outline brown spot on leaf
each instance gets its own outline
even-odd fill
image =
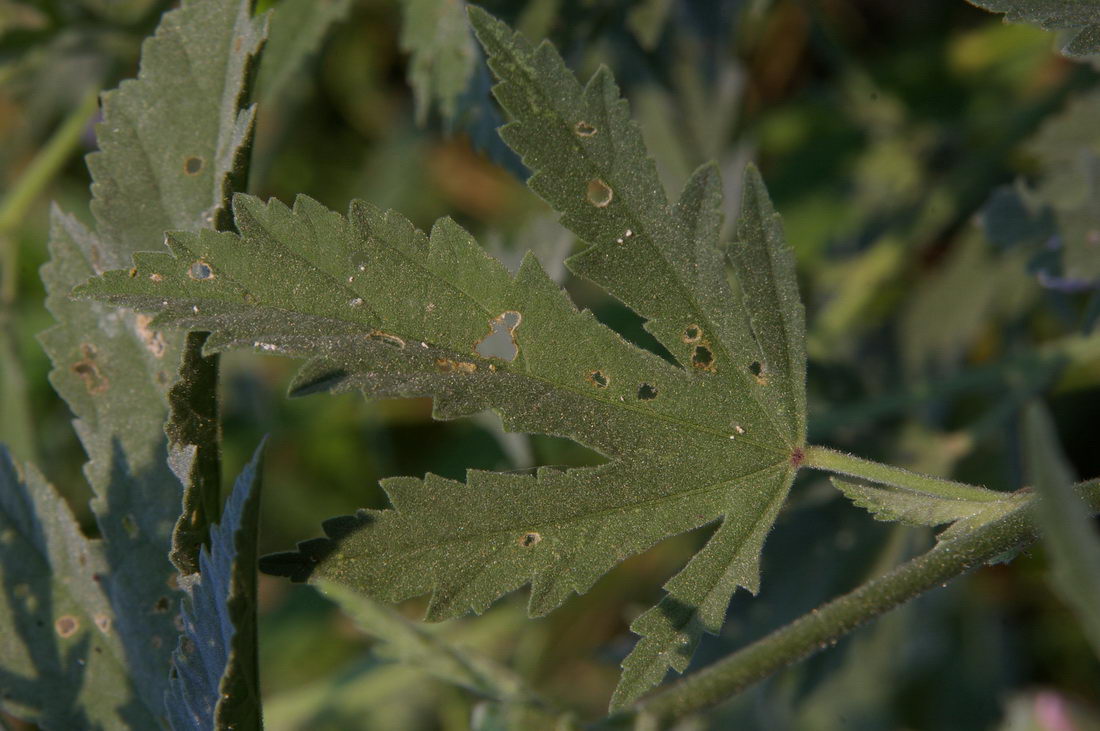
[[[519,546],[526,548],[534,546],[542,540],[542,537],[540,533],[531,531],[524,534],[518,540]]]
[[[154,613],[164,613],[168,611],[170,607],[170,601],[167,597],[161,596],[155,603],[153,609]]]
[[[683,342],[691,344],[699,342],[702,336],[702,329],[697,325],[692,324],[686,327],[684,332],[681,338]]]
[[[439,371],[444,373],[451,372],[472,373],[476,371],[477,367],[474,363],[453,360],[440,358],[435,361],[436,366]]]
[[[378,330],[374,330],[367,336],[372,340],[384,343],[391,346],[403,349],[406,345],[405,341],[401,338],[395,335]]]
[[[588,138],[596,135],[598,131],[596,127],[585,121],[578,121],[574,127],[574,131],[578,136]]]
[[[64,615],[55,620],[55,629],[58,635],[63,638],[67,638],[76,633],[79,628],[79,620],[75,617],[71,615]]]
[[[83,379],[86,390],[93,395],[105,392],[109,386],[109,379],[102,374],[97,364],[90,358],[86,358],[73,364],[70,369]]]
[[[103,613],[95,615],[94,620],[97,627],[103,634],[107,634],[110,630],[111,626],[111,617]]]
[[[154,357],[159,358],[163,357],[167,347],[167,342],[162,332],[154,330],[149,327],[152,320],[152,316],[141,314],[135,315],[134,325],[135,331],[138,336],[146,348]]]

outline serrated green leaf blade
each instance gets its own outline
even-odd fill
[[[729,306],[734,299],[724,273],[718,243],[721,221],[721,184],[715,165],[703,166],[691,177],[677,205],[670,205],[638,129],[607,68],[601,68],[583,89],[549,43],[535,47],[480,9],[472,7],[469,14],[499,82],[493,91],[513,121],[501,129],[501,135],[534,172],[527,184],[561,214],[561,222],[591,247],[566,262],[574,272],[599,284],[645,318],[645,326],[685,369],[695,369],[702,377],[724,382],[729,392],[737,394],[743,427],[764,441],[784,440],[792,449],[800,446],[766,402],[780,397],[764,395],[765,386],[752,369],[768,365],[743,308]]]
[[[199,559],[199,572],[187,588],[189,597],[182,611],[184,633],[173,657],[173,673],[165,701],[170,724],[174,730],[227,729],[251,731],[262,729],[256,641],[256,552],[261,484],[260,467],[263,450],[262,444],[239,476],[226,503],[221,522],[211,528],[209,548],[203,547]]]
[[[102,585],[109,572],[101,543],[85,539],[64,500],[33,467],[21,477],[5,446],[0,448],[0,622],[0,688],[4,689],[0,703],[7,712],[46,728],[157,728],[161,714],[155,704],[147,705],[129,677],[126,649],[119,638],[114,612]]]

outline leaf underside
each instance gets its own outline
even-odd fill
[[[263,38],[263,19],[253,19],[248,0],[191,1],[163,16],[154,36],[144,41],[139,75],[103,97],[103,120],[97,127],[99,151],[90,155],[95,231],[58,210],[53,210],[50,243],[51,260],[41,271],[48,293],[47,305],[58,323],[39,337],[54,364],[49,380],[74,412],[76,431],[90,460],[84,469],[93,493],[92,508],[103,542],[94,542],[103,566],[76,571],[66,562],[52,565],[56,580],[76,584],[95,574],[107,605],[98,621],[118,646],[116,671],[96,670],[101,665],[69,648],[67,690],[52,685],[45,665],[35,667],[41,682],[6,687],[2,703],[22,717],[50,712],[55,700],[79,692],[81,682],[96,690],[96,707],[109,707],[116,716],[97,716],[105,728],[156,728],[162,723],[178,601],[174,570],[167,557],[172,525],[180,514],[179,482],[167,465],[168,443],[165,434],[169,395],[184,348],[198,354],[202,338],[164,332],[150,325],[150,317],[95,304],[70,301],[72,287],[105,270],[127,265],[134,251],[160,247],[165,228],[199,228],[228,220],[228,190],[243,171],[243,151],[251,134],[252,112],[243,108],[251,64]],[[194,465],[211,465],[199,451],[206,449],[216,468],[216,444],[182,444],[173,439],[176,464],[191,489]],[[47,637],[27,635],[29,656],[43,662],[56,650]],[[43,627],[60,620],[51,604],[40,602],[36,616]],[[204,516],[188,515],[189,522],[204,531]],[[56,727],[83,728],[88,724],[76,723]],[[0,557],[7,561],[7,548],[0,545]],[[175,403],[191,412],[195,404]],[[11,671],[6,654],[0,665]],[[48,698],[45,710],[35,705]]]
[[[114,611],[102,584],[109,571],[102,543],[85,538],[64,500],[36,469],[29,467],[22,476],[5,448],[0,447],[0,625],[6,629],[0,635],[0,683],[7,711],[47,729],[90,728],[157,728],[160,715],[133,695],[128,677],[127,654],[114,621]]]
[[[1034,24],[1044,30],[1065,31],[1067,36],[1062,51],[1065,56],[1082,57],[1100,52],[1100,0],[969,0],[972,4],[994,13],[1004,13],[1006,22]]]
[[[610,75],[601,70],[583,90],[548,44],[534,50],[476,9],[470,14],[501,83],[495,91],[514,120],[502,134],[535,173],[529,184],[591,248],[570,260],[572,270],[595,281],[647,319],[647,327],[677,360],[674,364],[633,345],[573,304],[530,254],[513,276],[449,218],[438,221],[428,237],[399,215],[354,201],[346,218],[300,196],[292,208],[239,195],[233,202],[237,234],[207,231],[169,235],[170,253],[138,253],[131,271],[110,272],[84,286],[78,294],[158,314],[153,325],[210,330],[209,352],[241,346],[308,359],[291,387],[295,393],[358,388],[371,397],[432,396],[436,418],[450,419],[493,409],[508,430],[566,436],[604,455],[606,464],[566,470],[544,467],[532,475],[469,471],[465,483],[434,476],[383,480],[393,508],[326,521],[326,536],[260,562],[264,570],[298,579],[326,579],[390,602],[430,592],[429,619],[482,611],[504,594],[530,583],[530,613],[546,614],[624,559],[669,536],[720,522],[705,548],[668,584],[668,599],[635,625],[646,636],[630,659],[616,702],[627,702],[661,680],[668,666],[682,668],[704,630],[717,631],[735,587],[757,588],[759,553],[801,459],[805,436],[803,323],[791,254],[757,171],[748,170],[737,238],[724,259],[719,246],[721,184],[713,165],[697,170],[677,204],[669,204]]]
[[[177,731],[184,729],[235,729],[239,731],[255,731],[262,728],[256,650],[256,545],[259,518],[261,446],[239,476],[225,506],[220,523],[210,529],[210,546],[201,550],[199,575],[187,589],[189,597],[181,614],[184,631],[173,656],[173,671],[165,701],[171,727]]]

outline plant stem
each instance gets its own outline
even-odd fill
[[[1005,494],[976,486],[915,473],[904,469],[867,460],[820,446],[807,446],[804,451],[804,465],[836,473],[860,478],[876,483],[955,500],[976,500],[993,501],[1005,499]]]
[[[667,689],[641,701],[632,708],[610,717],[601,725],[620,726],[638,717],[655,728],[721,702],[776,672],[832,644],[861,625],[909,600],[1001,555],[1034,540],[1036,531],[1029,501],[1016,510],[969,533],[940,543],[937,547],[809,613],[712,665],[673,684]],[[1100,481],[1094,481],[1076,488],[1093,514],[1100,511]]]

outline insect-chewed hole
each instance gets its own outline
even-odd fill
[[[522,315],[516,311],[506,311],[489,321],[489,332],[479,341],[475,344],[474,351],[477,355],[487,358],[497,358],[511,362],[517,357],[519,349],[515,336],[515,331],[519,326],[522,320]]]
[[[688,343],[694,343],[699,341],[702,336],[702,329],[697,325],[690,325],[685,328],[682,338],[683,342]]]
[[[609,384],[609,378],[602,370],[594,370],[588,376],[588,381],[598,388],[606,388]]]
[[[525,548],[534,546],[542,540],[541,534],[537,532],[532,531],[524,534],[517,540],[520,546]]]
[[[586,193],[586,197],[589,203],[596,207],[601,208],[607,207],[611,202],[613,198],[613,190],[607,183],[600,179],[596,178],[589,181],[587,185]]]
[[[712,369],[714,360],[712,351],[707,347],[703,345],[699,345],[695,347],[692,357],[692,365],[701,369]]]
[[[585,121],[578,121],[574,128],[576,134],[581,137],[591,137],[596,135],[598,130],[595,126]]]
[[[637,398],[640,400],[651,400],[655,399],[658,393],[656,387],[648,383],[641,383],[637,392]]]
[[[764,367],[762,363],[758,361],[753,361],[748,368],[750,372],[753,376],[760,377],[764,371]]]
[[[201,172],[204,166],[204,162],[203,158],[196,156],[189,156],[185,158],[183,168],[186,175],[194,176]]]
[[[192,263],[188,270],[188,275],[191,279],[198,280],[208,280],[214,278],[214,273],[209,264],[201,260],[199,260]]]

